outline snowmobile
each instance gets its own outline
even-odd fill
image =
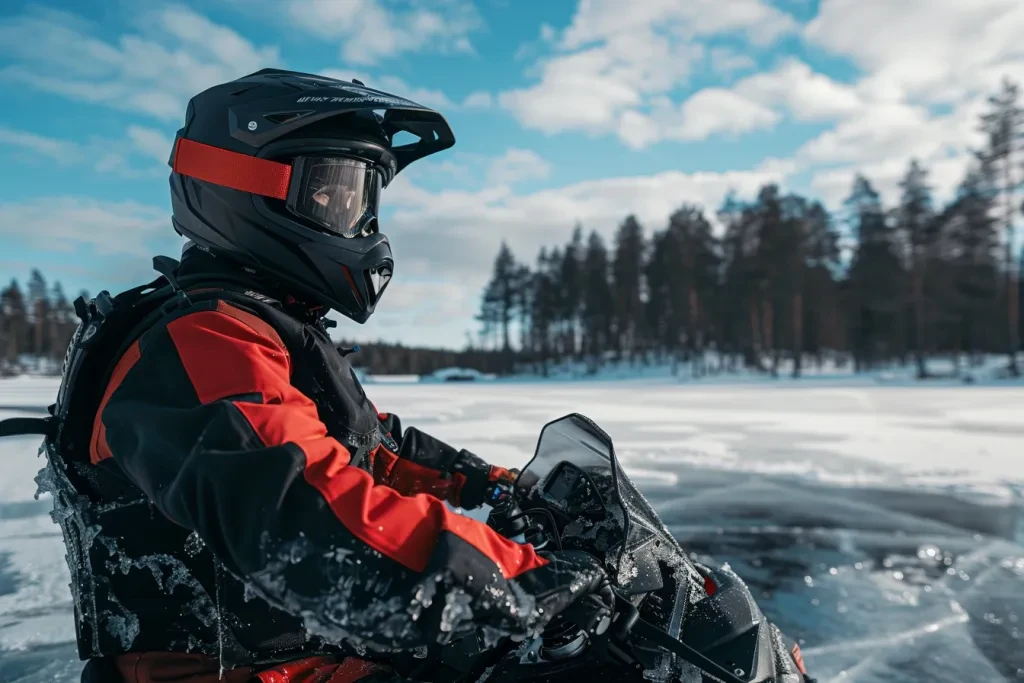
[[[492,489],[488,524],[505,536],[544,549],[569,549],[587,552],[604,562],[614,595],[614,607],[609,611],[605,602],[582,600],[551,621],[537,637],[517,643],[485,630],[415,655],[416,662],[402,673],[410,680],[426,683],[634,683],[814,683],[806,672],[799,648],[764,617],[742,579],[727,567],[713,568],[691,560],[620,466],[610,437],[590,419],[572,413],[543,427],[534,456],[513,483],[501,482]],[[13,418],[0,423],[0,436],[39,432],[39,418]]]
[[[570,414],[543,427],[534,456],[514,483],[495,487],[488,524],[506,536],[542,549],[570,549],[586,551],[604,561],[615,595],[613,612],[584,601],[553,620],[539,636],[522,642],[494,646],[482,633],[448,644],[426,662],[413,679],[447,683],[561,683],[575,681],[628,683],[653,680],[669,683],[811,683],[798,647],[765,618],[743,581],[727,567],[714,569],[691,560],[619,465],[610,436],[582,414]]]

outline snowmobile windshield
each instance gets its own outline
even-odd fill
[[[621,589],[628,593],[645,592],[661,584],[662,579],[659,561],[673,565],[687,564],[683,552],[647,501],[621,469],[610,437],[592,421],[580,414],[572,414],[546,425],[540,436],[535,454],[520,476],[518,485],[530,488],[532,498],[560,511],[573,520],[564,529],[563,542],[604,553],[611,577]]]

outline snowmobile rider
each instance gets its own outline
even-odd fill
[[[244,682],[399,680],[415,653],[476,630],[523,638],[583,595],[608,594],[605,572],[593,557],[572,552],[540,554],[445,506],[479,507],[508,472],[411,427],[403,432],[398,417],[376,410],[326,331],[329,309],[362,324],[378,305],[395,267],[389,240],[378,229],[382,190],[411,162],[455,144],[442,115],[409,101],[352,83],[301,73],[267,69],[204,91],[190,101],[170,159],[173,226],[187,241],[180,264],[164,259],[164,275],[174,294],[144,306],[97,391],[98,409],[81,423],[88,456],[73,468],[80,493],[67,526],[80,655],[88,661],[85,681],[215,681]],[[420,139],[408,145],[391,142],[402,131]],[[154,296],[137,287],[138,302]]]

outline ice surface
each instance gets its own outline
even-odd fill
[[[594,418],[615,439],[625,467],[683,545],[709,564],[729,563],[748,584],[764,610],[791,637],[801,640],[806,663],[820,680],[905,683],[1018,680],[1017,669],[1024,670],[1024,529],[1019,512],[1024,486],[1024,388],[936,383],[921,386],[832,376],[799,383],[765,381],[680,383],[665,378],[618,382],[499,382],[443,384],[375,384],[366,388],[374,404],[435,435],[504,466],[522,466],[532,453],[541,424],[573,411]],[[68,574],[58,527],[49,520],[50,500],[34,501],[37,437],[0,440],[0,682],[77,681]],[[40,413],[57,392],[54,380],[0,380],[0,417]],[[164,568],[167,582],[182,580]]]

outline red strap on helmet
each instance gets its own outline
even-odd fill
[[[174,172],[218,185],[241,191],[282,200],[287,199],[292,170],[290,165],[256,157],[208,145],[179,137],[175,148],[172,168]]]

